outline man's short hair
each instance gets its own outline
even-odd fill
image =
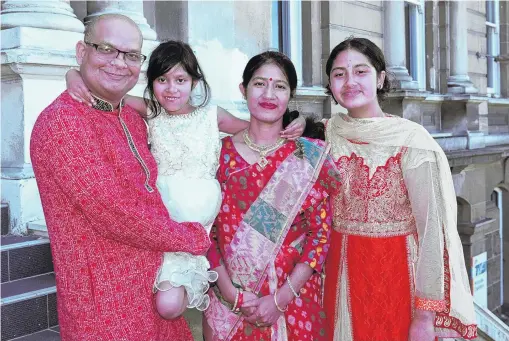
[[[95,17],[90,21],[86,24],[84,34],[84,40],[89,43],[93,37],[95,32],[95,28],[98,23],[104,20],[112,19],[116,19],[124,21],[133,25],[138,31],[140,36],[140,40],[143,41],[143,36],[141,31],[138,25],[130,18],[124,15],[114,13],[104,14]]]

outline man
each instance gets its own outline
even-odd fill
[[[101,16],[87,26],[84,40],[77,43],[76,55],[85,84],[95,96],[96,105],[92,108],[73,100],[66,91],[40,114],[34,127],[31,139],[31,157],[40,192],[53,254],[57,283],[59,321],[62,341],[95,341],[110,340],[140,341],[193,340],[184,318],[168,321],[159,317],[153,308],[152,287],[164,251],[182,251],[202,255],[208,248],[210,243],[203,227],[196,223],[179,224],[171,220],[155,186],[157,171],[156,164],[147,147],[147,132],[145,123],[133,109],[123,105],[122,99],[137,82],[144,57],[141,53],[142,36],[138,27],[130,18],[112,14]]]

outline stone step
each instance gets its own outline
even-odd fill
[[[8,204],[2,203],[1,204],[1,213],[0,217],[1,231],[1,235],[7,235],[9,232],[10,221],[9,220],[9,208]]]
[[[49,239],[38,236],[19,236],[8,235],[0,237],[1,279],[2,283],[53,272],[53,267]]]
[[[46,224],[45,220],[36,220],[38,221],[29,222],[27,225],[28,233],[39,236],[49,238]]]
[[[10,340],[35,333],[58,325],[55,276],[53,273],[49,273],[13,281],[2,283],[0,288],[1,292],[0,294],[1,298],[0,304],[1,312],[1,341],[5,341]]]
[[[13,339],[11,340],[14,341],[59,341],[61,340],[58,326],[56,327],[50,328],[45,330],[28,335]]]
[[[479,331],[480,340],[495,341],[509,341],[509,326],[501,320],[493,313],[487,309],[482,307],[475,302],[474,303],[475,313]]]

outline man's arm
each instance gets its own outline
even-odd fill
[[[169,252],[180,251],[196,254],[203,254],[211,244],[203,226],[197,223],[177,223],[168,218],[168,214],[164,210],[164,205],[151,205],[140,196],[133,186],[125,186],[114,172],[114,166],[105,159],[101,151],[100,142],[94,132],[88,125],[83,116],[66,107],[56,114],[35,125],[31,140],[31,156],[38,183],[45,181],[42,173],[64,193],[73,204],[81,210],[94,229],[103,236],[138,248]],[[155,192],[147,195],[159,195]]]

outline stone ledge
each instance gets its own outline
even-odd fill
[[[459,223],[458,226],[458,230],[460,234],[465,235],[471,236],[475,234],[480,234],[484,236],[485,231],[489,225],[495,221],[495,219],[491,218],[485,218],[478,221],[470,223]]]
[[[452,151],[446,152],[450,167],[466,166],[473,164],[486,164],[496,162],[504,158],[509,157],[509,145],[507,146],[488,147],[470,150],[462,150]]]
[[[497,316],[487,309],[483,308],[474,301],[476,320],[478,324],[478,328],[486,335],[494,340],[501,341],[509,341],[509,326],[502,322]]]

